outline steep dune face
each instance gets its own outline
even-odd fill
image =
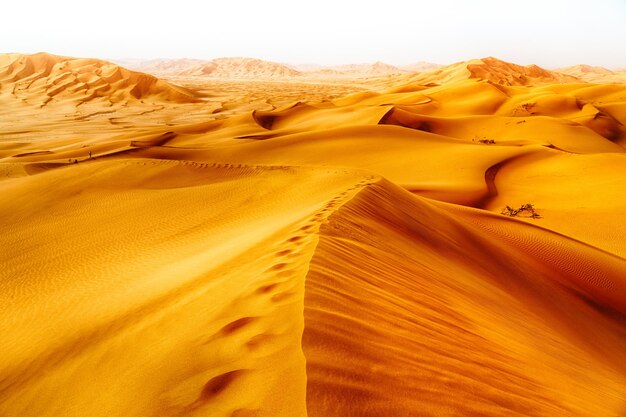
[[[536,65],[522,66],[505,62],[494,58],[485,58],[476,63],[472,62],[467,65],[471,78],[482,79],[488,80],[498,84],[509,85],[535,85],[539,83],[558,83],[575,82],[579,80],[571,76],[566,76],[550,71],[544,69]]]
[[[199,103],[171,100],[154,85],[133,98],[135,73],[97,62],[39,55],[23,61],[4,56],[0,117],[0,330],[0,416],[208,416],[215,417],[338,416],[550,416],[612,417],[626,415],[626,231],[622,217],[625,207],[626,86],[549,82],[543,70],[481,61],[444,69],[424,86],[400,75],[389,92],[364,91],[332,99],[305,83],[192,77],[210,97]],[[67,71],[68,88],[40,107],[43,86]],[[109,85],[85,103],[82,84]],[[535,211],[500,214],[531,202]],[[384,85],[372,79],[371,90]]]
[[[619,323],[626,306],[620,298],[609,295],[625,291],[624,259],[617,259],[541,229],[525,227],[514,221],[423,201],[385,182],[370,186],[338,210],[323,227],[305,287],[303,351],[307,360],[307,407],[309,416],[349,415],[370,416],[393,415],[587,416],[623,413],[623,366],[624,354],[625,330]],[[547,242],[545,247],[529,252],[521,248],[532,242]],[[612,262],[616,269],[597,272],[595,266]],[[573,264],[571,269],[554,269],[553,261]],[[589,305],[584,300],[604,298],[603,306]]]
[[[131,100],[148,100],[182,102],[194,102],[198,101],[194,94],[186,89],[169,84],[150,75],[131,71],[108,62],[92,59],[68,58],[42,53],[33,55],[3,54],[0,58],[0,82],[2,99],[6,100],[11,98],[43,106],[53,103],[68,101],[78,104],[90,102],[94,100],[105,99],[112,103]]]

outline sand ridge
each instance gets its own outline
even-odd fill
[[[108,62],[94,59],[77,59],[57,56],[43,53],[33,55],[3,54],[0,61],[0,84],[12,83],[11,94],[19,100],[45,106],[54,101],[75,100],[76,106],[93,100],[105,98],[111,102],[126,100],[152,98],[170,101],[194,102],[199,101],[192,92],[143,73],[133,72]]]
[[[252,80],[171,77],[166,81],[103,62],[38,54],[34,56],[3,55],[0,59],[0,245],[0,334],[0,414],[10,416],[456,416],[618,416],[626,413],[626,231],[624,221],[626,86],[617,84],[592,84],[534,67],[524,67],[488,58],[416,75],[406,74],[368,79],[293,80],[291,76]],[[516,207],[532,202],[539,218],[500,215],[505,205]]]
[[[3,192],[16,196],[2,210],[23,217],[47,203],[50,207],[45,216],[39,216],[39,245],[25,253],[20,250],[23,228],[3,228],[4,238],[14,249],[3,252],[4,278],[1,291],[5,300],[3,313],[13,319],[2,323],[23,343],[4,344],[3,390],[18,394],[3,397],[2,412],[47,415],[66,414],[67,400],[89,415],[109,415],[122,405],[132,415],[214,413],[216,409],[262,410],[264,414],[301,414],[304,406],[303,360],[299,342],[302,324],[301,306],[304,276],[315,237],[314,232],[334,205],[369,179],[325,169],[330,182],[319,180],[319,170],[303,170],[286,167],[257,167],[147,160],[113,160],[56,168],[3,182]],[[274,194],[264,190],[270,211],[289,203],[296,216],[261,210],[262,199],[254,197],[256,225],[245,202],[255,195],[255,189],[273,177]],[[323,199],[315,192],[305,201],[280,191],[289,188],[284,180],[288,177],[306,186],[306,176],[323,188]],[[88,377],[96,372],[100,382],[73,389],[66,397],[42,396],[42,392],[54,392],[54,385]],[[129,405],[114,380],[122,377],[131,399],[141,386],[145,400]],[[62,184],[53,192],[38,191],[41,201],[23,202],[51,181]],[[107,409],[92,401],[95,390],[112,401]],[[129,349],[128,343],[137,337],[152,342]],[[294,381],[288,396],[278,394],[286,381]],[[166,209],[182,204],[187,208],[165,217]],[[210,214],[199,208],[210,201],[201,195],[213,195]],[[119,358],[117,367],[102,361],[106,355]],[[52,323],[44,318],[64,312],[62,321]],[[248,400],[236,395],[240,389],[255,392]],[[64,232],[66,241],[59,245],[50,237]],[[125,361],[139,361],[144,365],[130,370]],[[28,370],[47,368],[45,379]],[[78,257],[66,247],[80,248],[84,256]],[[212,244],[206,238],[214,233],[221,237]],[[111,227],[97,231],[97,223],[106,223]],[[46,289],[42,292],[23,291],[26,287]],[[8,219],[7,224],[19,224],[19,217]],[[170,356],[167,366],[161,362],[164,354]],[[151,217],[149,206],[160,207]],[[39,259],[29,264],[23,257]],[[82,272],[97,267],[89,276]],[[169,335],[160,344],[160,334]],[[11,207],[22,206],[19,213]]]

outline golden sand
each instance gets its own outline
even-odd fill
[[[0,56],[0,394],[1,416],[373,416],[626,416],[626,136],[626,85],[588,83],[575,76],[485,58],[423,73],[362,79],[296,78],[280,73],[264,80],[208,79],[181,73],[165,80],[93,59],[11,54]],[[540,217],[500,215],[506,205],[516,208],[530,202]]]

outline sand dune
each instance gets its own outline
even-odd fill
[[[252,79],[256,80],[271,79],[286,79],[293,78],[316,79],[335,78],[344,79],[356,79],[388,76],[402,74],[428,71],[438,68],[438,65],[425,62],[420,62],[402,68],[378,61],[370,64],[350,64],[334,66],[325,66],[313,64],[291,65],[277,63],[251,58],[218,58],[210,61],[191,59],[158,59],[134,63],[133,69],[158,76],[173,77],[208,77],[222,79]]]
[[[62,57],[43,53],[33,55],[7,54],[0,55],[0,82],[2,86],[2,98],[10,95],[27,103],[45,106],[51,103],[70,101],[73,106],[100,99],[107,99],[110,103],[131,100],[161,100],[179,102],[194,102],[199,101],[192,92],[158,79],[150,75],[131,71],[108,62],[94,59],[78,59]]]
[[[538,228],[521,226],[515,221],[417,199],[385,182],[367,188],[338,211],[323,228],[306,282],[303,349],[307,362],[307,399],[309,415],[612,415],[623,411],[623,368],[605,368],[607,361],[615,365],[623,362],[623,326],[582,301],[624,292],[624,261],[596,251],[581,258],[576,252],[590,250],[583,245]],[[596,280],[598,263],[614,269]],[[604,306],[624,307],[618,296]],[[544,246],[531,250],[530,243],[544,242]],[[560,262],[574,266],[570,269],[554,267]],[[579,382],[586,381],[595,389],[590,389]]]
[[[626,203],[626,85],[591,83],[534,67],[523,67],[490,58],[459,64],[418,75],[401,75],[362,81],[295,82],[288,72],[249,72],[246,61],[230,61],[228,71],[262,79],[180,78],[185,88],[102,61],[40,55],[3,55],[0,69],[0,232],[2,269],[0,273],[0,415],[5,416],[553,416],[614,417],[626,414],[626,229],[622,218]],[[505,206],[518,207],[531,202],[538,216],[500,214]]]
[[[558,72],[546,70],[536,65],[522,66],[500,60],[492,57],[477,59],[453,64],[415,75],[405,77],[406,82],[424,85],[433,84],[442,84],[456,82],[469,79],[484,80],[500,85],[515,86],[526,86],[544,84],[569,83],[581,81],[576,77]]]
[[[205,76],[217,78],[238,79],[255,79],[274,78],[291,77],[300,75],[300,72],[282,64],[250,58],[220,58],[195,66],[182,71],[178,71],[176,75],[185,76]]]
[[[133,69],[144,72],[157,75],[176,74],[181,72],[190,70],[192,68],[206,64],[210,61],[195,59],[153,59],[155,60],[142,61],[136,65]]]
[[[423,61],[403,66],[396,66],[380,62],[368,64],[351,64],[332,66],[326,66],[314,64],[290,65],[277,63],[251,58],[220,58],[209,61],[196,59],[158,59],[143,61],[139,60],[115,60],[114,62],[131,69],[161,77],[210,77],[222,79],[252,79],[250,80],[301,78],[326,78],[353,79],[394,76],[404,76],[399,78],[421,84],[453,82],[466,79],[481,79],[504,85],[531,85],[578,82],[613,84],[626,83],[626,72],[621,70],[614,71],[601,67],[581,64],[552,70],[547,70],[536,65],[522,66],[489,57],[445,66]],[[397,83],[398,79],[387,80],[388,83]]]
[[[328,76],[351,77],[357,78],[370,77],[374,77],[390,75],[406,73],[408,71],[379,61],[371,64],[352,64],[328,67],[323,67],[312,71],[308,71],[305,75],[312,76]]]
[[[3,217],[3,302],[3,332],[13,334],[17,339],[3,338],[1,413],[23,415],[66,415],[72,407],[84,415],[111,415],[122,411],[127,415],[177,415],[261,407],[266,414],[300,415],[304,408],[304,364],[299,337],[302,327],[302,284],[315,236],[312,232],[323,218],[315,216],[329,200],[359,180],[335,170],[317,171],[284,167],[233,166],[127,159],[95,162],[59,168],[33,166],[32,175],[2,182],[2,190],[15,198],[2,201],[2,213],[14,213],[15,217]],[[55,395],[56,385],[89,380],[98,374],[97,384],[80,383],[64,396]],[[299,197],[301,186],[321,191],[304,200]],[[26,232],[40,242],[38,250],[22,240]],[[270,181],[275,192],[264,186],[264,199],[260,199],[255,189]],[[37,223],[22,228],[21,216],[37,218]],[[111,402],[106,408],[94,401],[94,395]],[[51,192],[44,191],[50,182],[64,184]],[[238,390],[252,390],[249,399],[237,395]],[[292,386],[288,395],[279,395],[285,383]],[[290,205],[293,215],[285,216],[281,208]],[[35,215],[43,205],[50,207],[44,215]],[[54,322],[47,319],[62,313],[64,319]],[[104,357],[118,357],[114,367]],[[57,234],[66,236],[64,242],[55,238]],[[132,399],[141,391],[142,401]],[[128,368],[132,361],[143,365]],[[30,373],[37,367],[40,374]]]
[[[307,76],[317,75],[320,76],[336,76],[348,78],[351,77],[361,78],[366,77],[374,77],[394,75],[409,73],[424,72],[431,71],[441,67],[441,65],[423,61],[416,62],[416,63],[400,67],[388,64],[379,61],[371,64],[352,64],[333,66],[326,66],[310,64],[297,65],[293,67]]]
[[[578,78],[582,78],[587,75],[610,75],[614,73],[614,72],[608,69],[602,67],[586,65],[580,64],[582,65],[578,65],[556,69],[555,71],[566,74],[574,76]]]
[[[561,68],[554,70],[558,72],[569,75],[574,76],[586,82],[597,83],[626,83],[626,71],[613,71],[602,67],[592,66],[582,64],[569,67]]]

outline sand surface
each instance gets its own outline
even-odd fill
[[[377,78],[303,78],[241,79],[241,64],[229,80],[176,74],[161,79],[94,59],[9,54],[0,56],[0,392],[0,416],[233,416],[555,416],[626,417],[626,84],[589,84],[576,77],[487,58],[421,73]],[[517,208],[531,202],[539,217],[524,211],[513,217],[501,214],[503,207]]]

